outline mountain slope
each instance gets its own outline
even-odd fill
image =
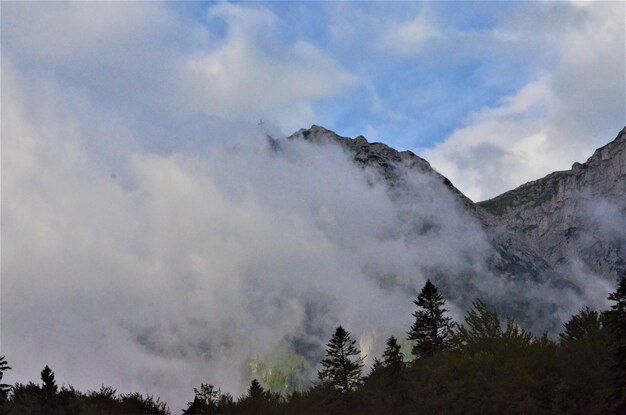
[[[512,279],[525,279],[536,280],[546,277],[550,267],[546,261],[512,232],[502,229],[496,217],[475,204],[461,192],[445,177],[434,170],[427,161],[421,158],[410,151],[398,151],[382,143],[368,142],[363,136],[359,136],[354,139],[340,136],[330,130],[314,125],[308,129],[301,129],[288,139],[301,139],[316,143],[333,143],[338,144],[351,155],[355,163],[362,167],[375,168],[385,179],[390,187],[402,187],[406,179],[406,171],[430,176],[443,187],[447,188],[466,211],[475,217],[482,226],[493,249],[487,261],[490,268],[502,276]]]
[[[612,142],[600,148],[583,164],[574,163],[571,170],[552,173],[541,179],[530,182],[478,205],[496,217],[499,222],[519,237],[554,267],[578,260],[590,270],[601,276],[614,280],[626,271],[626,128],[624,128]]]

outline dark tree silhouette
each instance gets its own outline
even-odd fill
[[[1,383],[2,380],[4,375],[4,371],[11,370],[11,368],[8,364],[5,358],[5,356],[0,356],[0,404],[2,404],[6,399],[8,393],[11,389],[11,385]]]
[[[275,409],[281,402],[281,398],[279,394],[273,393],[264,389],[257,379],[253,379],[248,389],[247,394],[242,397],[237,403],[238,413],[242,413],[269,414],[273,413]]]
[[[52,394],[56,394],[57,390],[57,386],[55,380],[54,372],[46,365],[42,372],[41,371],[42,388],[45,393]]]
[[[383,362],[385,367],[401,367],[403,361],[404,355],[401,350],[401,347],[398,343],[397,339],[393,336],[390,336],[386,343],[386,348],[383,353]]]
[[[327,386],[343,394],[353,391],[356,388],[362,383],[362,370],[364,357],[360,357],[360,352],[356,346],[356,341],[351,339],[351,334],[345,330],[342,326],[338,326],[327,345],[326,357],[320,362],[324,369],[318,372],[318,376],[323,385]]]
[[[415,321],[408,333],[408,339],[415,342],[412,350],[412,354],[417,357],[427,357],[432,356],[444,348],[448,333],[453,324],[451,318],[444,316],[447,310],[443,307],[446,302],[433,283],[429,279],[414,303],[419,309],[413,313]]]
[[[390,414],[402,414],[407,413],[407,405],[409,400],[407,396],[407,386],[405,383],[404,369],[405,365],[403,361],[404,355],[401,350],[401,347],[395,337],[391,336],[386,343],[386,347],[383,353],[383,370],[385,382],[384,389],[386,406],[390,409]]]
[[[55,405],[57,393],[58,388],[55,380],[54,372],[46,365],[41,373],[42,387],[42,400],[43,406],[50,410]]]
[[[188,408],[183,411],[183,415],[215,413],[217,411],[221,392],[219,389],[215,389],[214,385],[201,384],[199,389],[194,388],[194,400],[188,403]]]
[[[265,392],[263,388],[260,384],[257,379],[253,379],[248,389],[248,397],[252,399],[257,399],[262,398]]]
[[[616,415],[621,414],[626,414],[626,272],[619,282],[617,290],[609,295],[608,299],[614,303],[608,311],[604,314],[606,323],[611,341],[611,346],[614,358],[611,368],[612,373],[613,389],[609,399],[609,412]]]

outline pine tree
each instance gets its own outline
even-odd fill
[[[2,380],[4,375],[4,371],[11,370],[11,368],[8,364],[5,358],[5,356],[0,356],[0,404],[2,404],[6,399],[8,393],[11,389],[11,385],[1,383]]]
[[[248,397],[252,399],[258,399],[263,397],[265,392],[263,388],[260,384],[257,379],[253,379],[250,386],[249,385],[248,393]]]
[[[57,386],[55,380],[54,372],[46,365],[44,369],[42,370],[41,375],[42,383],[43,381],[42,389],[46,395],[50,395],[51,396],[57,394]]]
[[[339,325],[327,345],[326,357],[320,362],[324,369],[318,372],[318,376],[324,385],[329,387],[343,394],[350,392],[357,388],[362,382],[362,370],[364,357],[360,357],[360,352],[356,346],[356,341],[351,339],[351,334],[345,330],[342,326]]]
[[[281,396],[268,390],[266,392],[257,379],[253,379],[248,389],[247,394],[240,399],[237,405],[239,409],[243,413],[265,414],[272,413],[277,408],[281,401]],[[221,406],[220,410],[225,409],[226,404]]]
[[[415,321],[408,333],[408,339],[416,342],[412,349],[412,354],[417,357],[427,357],[435,354],[444,348],[449,329],[452,327],[452,319],[443,315],[447,310],[443,307],[446,302],[433,283],[429,279],[414,303],[419,309],[412,314],[415,318]]]
[[[386,347],[383,353],[384,379],[385,379],[384,390],[385,395],[384,400],[388,409],[390,414],[402,414],[407,413],[407,405],[409,400],[407,396],[407,387],[404,376],[404,355],[401,350],[401,347],[395,337],[391,336],[386,343]]]
[[[57,385],[55,381],[55,377],[53,371],[46,365],[41,374],[42,385],[41,390],[41,403],[44,408],[48,411],[52,412],[54,407],[56,406],[57,396]]]
[[[401,367],[403,361],[404,355],[401,350],[401,347],[395,337],[391,335],[386,343],[386,348],[383,353],[383,362],[385,367]]]
[[[607,328],[609,332],[614,359],[611,368],[613,375],[613,390],[609,399],[609,413],[614,414],[626,414],[626,272],[619,282],[617,290],[609,295],[608,300],[615,302],[608,311],[604,313]]]

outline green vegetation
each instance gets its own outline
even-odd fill
[[[407,339],[415,342],[411,353],[416,357],[430,357],[443,350],[446,345],[446,340],[452,326],[452,319],[443,315],[447,310],[443,308],[446,301],[429,279],[414,302],[418,309],[414,314],[415,321],[408,333]]]
[[[252,380],[246,393],[237,399],[211,385],[201,384],[182,414],[299,414],[613,414],[626,414],[626,275],[610,296],[611,308],[601,313],[587,308],[570,318],[556,342],[545,335],[536,337],[510,320],[503,323],[496,312],[479,300],[475,301],[462,322],[455,324],[445,315],[444,300],[429,280],[416,301],[415,322],[409,331],[409,337],[413,343],[413,360],[407,362],[399,340],[392,336],[387,341],[385,350],[366,375],[362,374],[363,358],[349,332],[339,325],[329,340],[317,382],[307,389],[280,394],[269,390],[256,379]],[[0,385],[0,414],[98,415],[111,414],[171,414],[166,405],[158,400],[138,394],[118,395],[115,390],[103,386],[100,391],[83,393],[71,387],[58,388],[53,371],[46,366],[41,374],[41,384]],[[3,355],[0,359],[0,382],[10,368]],[[300,362],[295,360],[288,365],[300,366]],[[285,382],[285,376],[281,373],[279,383]]]

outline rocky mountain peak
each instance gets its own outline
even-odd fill
[[[477,204],[493,215],[512,232],[518,235],[554,266],[564,264],[571,258],[579,258],[592,272],[615,279],[626,270],[626,129],[624,127],[613,141],[595,151],[585,163],[574,163],[571,170],[555,172],[491,199]]]
[[[458,194],[462,196],[461,192],[456,189],[449,180],[434,170],[426,160],[409,151],[398,151],[380,142],[369,142],[364,136],[360,135],[355,138],[341,136],[330,130],[313,124],[309,129],[302,128],[287,139],[303,139],[311,142],[324,143],[336,143],[352,155],[355,162],[358,166],[375,168],[387,179],[393,183],[397,183],[401,178],[399,167],[407,167],[418,172],[436,175],[445,184]]]

